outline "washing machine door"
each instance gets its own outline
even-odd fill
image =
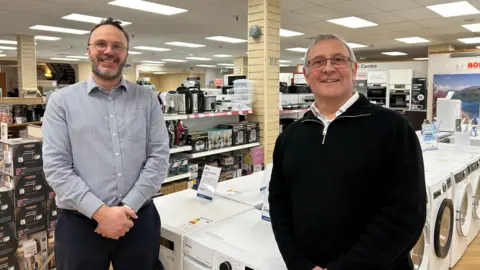
[[[480,179],[475,183],[475,186],[473,186],[473,193],[474,195],[472,199],[473,199],[473,218],[476,219],[480,219],[480,197]],[[480,174],[479,177],[480,178]]]
[[[410,253],[412,261],[414,265],[414,270],[428,270],[428,265],[430,258],[430,230],[427,224],[426,224],[422,233],[422,234],[414,247]]]
[[[451,245],[453,233],[454,217],[454,211],[453,204],[452,200],[448,199],[444,199],[441,204],[438,211],[434,226],[433,242],[434,246],[435,253],[438,258],[445,259],[449,252]]]
[[[470,183],[461,186],[462,191],[456,194],[460,194],[459,198],[457,198],[457,209],[455,209],[456,213],[455,219],[456,221],[457,232],[460,236],[465,237],[467,236],[469,231],[472,224],[472,218],[473,210],[472,212],[473,198],[473,194],[472,187]]]

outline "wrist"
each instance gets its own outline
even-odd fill
[[[93,219],[99,223],[103,218],[105,216],[105,212],[108,210],[108,206],[104,205],[102,205],[96,210],[92,216]]]

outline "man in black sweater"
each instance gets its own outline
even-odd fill
[[[408,120],[395,111],[371,104],[367,98],[353,90],[357,66],[353,51],[340,37],[330,34],[318,36],[306,53],[304,73],[308,84],[315,95],[316,101],[302,119],[290,125],[277,139],[273,156],[273,169],[269,190],[270,215],[275,238],[289,270],[412,270],[413,266],[409,253],[422,233],[426,218],[426,193],[422,151],[415,131]]]

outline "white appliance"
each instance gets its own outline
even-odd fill
[[[438,129],[439,131],[454,132],[456,125],[456,119],[461,119],[461,100],[453,99],[438,98],[436,105],[436,118]]]
[[[183,242],[184,236],[201,229],[245,212],[254,208],[250,206],[221,198],[215,198],[211,201],[197,197],[197,191],[190,189],[159,197],[154,199],[154,203],[161,218],[161,234],[160,259],[166,270],[183,270]]]
[[[454,216],[453,202],[450,196],[452,187],[451,173],[443,171],[426,170],[425,172],[426,176],[427,198],[427,215],[426,222],[423,234],[429,236],[429,239],[423,239],[424,242],[429,243],[429,248],[425,243],[424,248],[430,251],[428,257],[423,257],[420,261],[417,254],[421,254],[418,249],[412,251],[412,260],[420,267],[414,269],[443,270],[449,270],[449,256],[453,234]],[[428,268],[425,268],[425,261],[428,261]]]
[[[254,209],[186,236],[184,244],[184,270],[268,270],[287,270],[277,246],[273,233],[270,222],[261,219],[261,211]]]
[[[249,175],[236,178],[225,181],[218,183],[215,191],[215,195],[219,197],[231,200],[251,206],[257,209],[261,209],[263,203],[264,197],[264,192],[261,191],[261,186],[265,175],[265,171],[261,171]]]
[[[467,237],[468,245],[473,241],[480,231],[480,160],[470,164],[470,178],[472,189],[473,196],[472,197],[472,210],[473,218],[471,227]],[[475,153],[480,154],[480,147],[470,146],[457,145],[451,144],[440,143],[437,145],[439,149],[447,150],[451,150],[463,152]]]
[[[479,154],[441,150],[434,151],[427,151],[423,152],[425,168],[431,170],[444,171],[448,171],[452,173],[453,185],[453,205],[455,213],[454,231],[450,255],[450,267],[452,267],[458,262],[465,252],[468,246],[467,236],[472,223],[472,187],[470,183],[470,171],[469,167],[473,162],[478,162]]]

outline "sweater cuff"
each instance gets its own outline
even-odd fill
[[[93,215],[104,203],[92,193],[91,192],[87,192],[78,205],[77,210],[81,213],[87,217],[91,219]]]

